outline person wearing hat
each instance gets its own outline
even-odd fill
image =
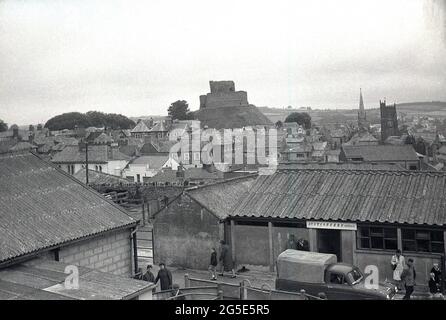
[[[160,268],[154,282],[156,284],[157,284],[159,280],[160,284],[161,290],[162,291],[168,290],[172,288],[172,276],[171,272],[167,269],[164,263],[160,263],[159,266]]]

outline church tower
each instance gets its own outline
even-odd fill
[[[366,114],[364,106],[362,91],[362,89],[360,89],[360,99],[359,103],[358,122],[358,126],[361,131],[365,130],[366,132],[368,129],[368,125],[366,117]]]
[[[380,102],[381,126],[381,140],[383,144],[389,136],[400,136],[400,132],[399,132],[397,115],[396,104],[392,105],[387,105],[385,100]]]

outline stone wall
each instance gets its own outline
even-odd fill
[[[199,269],[207,269],[210,261],[210,251],[212,247],[219,248],[220,232],[220,224],[217,218],[185,194],[179,197],[164,210],[155,216],[153,228],[154,245],[154,263],[164,262],[168,265]]]

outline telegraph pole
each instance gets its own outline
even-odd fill
[[[88,141],[85,142],[86,152],[85,158],[86,166],[86,183],[88,186],[89,182],[89,175],[88,158]]]

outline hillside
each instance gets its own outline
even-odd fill
[[[279,109],[275,108],[261,107],[260,111],[274,123],[279,120],[284,121],[288,115],[294,112],[307,112],[312,117],[312,121],[320,124],[337,123],[356,122],[358,109],[347,109],[329,110],[315,109],[311,110],[289,109]],[[400,113],[411,116],[416,115],[422,115],[442,118],[446,118],[446,102],[433,101],[431,102],[413,102],[397,104],[397,112]],[[374,123],[379,123],[380,117],[379,108],[366,109],[368,120]]]
[[[200,120],[203,126],[207,125],[210,128],[222,129],[223,128],[240,128],[248,126],[263,125],[270,125],[272,124],[271,120],[260,111],[257,107],[253,106],[243,107],[238,106],[236,107],[227,107],[207,109],[203,109],[193,112],[195,119]]]

